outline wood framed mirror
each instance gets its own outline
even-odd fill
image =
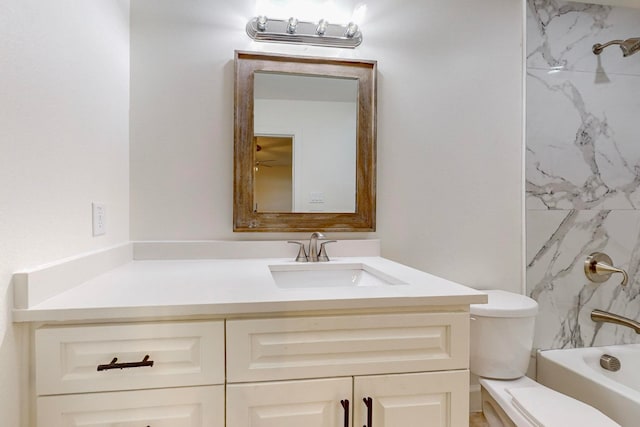
[[[234,120],[234,232],[344,231],[375,231],[376,197],[376,61],[307,57],[235,51]]]

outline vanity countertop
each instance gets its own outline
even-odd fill
[[[377,256],[367,257],[344,257],[332,259],[331,265],[358,263],[364,264],[404,282],[402,285],[287,288],[277,287],[268,267],[272,265],[286,266],[299,264],[288,258],[167,260],[134,260],[107,271],[27,308],[16,308],[13,312],[13,322],[60,322],[122,320],[145,320],[162,318],[213,317],[231,317],[285,313],[334,312],[360,310],[408,309],[433,306],[461,306],[487,302],[487,296],[482,292]]]

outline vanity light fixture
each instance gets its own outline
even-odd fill
[[[323,19],[317,22],[299,21],[294,17],[284,20],[272,19],[262,15],[249,20],[246,26],[247,33],[254,41],[303,44],[334,47],[354,48],[362,43],[362,34],[358,26],[352,22],[347,25],[330,24],[327,20]]]
[[[256,18],[256,24],[258,31],[265,31],[267,26],[267,17],[263,15],[262,15]]]
[[[318,22],[318,24],[316,30],[316,34],[320,36],[321,36],[325,35],[327,28],[328,23],[326,20],[322,19]]]
[[[287,30],[286,28],[287,33],[291,34],[295,34],[298,24],[298,20],[295,18],[291,17],[288,21]]]
[[[347,26],[345,33],[345,36],[348,38],[352,38],[357,34],[359,29],[358,26],[359,25],[354,24],[356,23],[350,22]]]

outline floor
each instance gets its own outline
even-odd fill
[[[485,418],[481,412],[477,412],[475,413],[471,413],[469,419],[469,427],[488,427],[488,424]]]

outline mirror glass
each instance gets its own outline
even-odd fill
[[[376,61],[289,56],[250,52],[236,52],[235,64],[234,179],[234,231],[375,231],[375,187]]]
[[[254,192],[254,212],[291,212],[294,208],[294,190],[293,147],[294,135],[256,135],[254,139],[255,143]]]
[[[357,79],[275,73],[256,72],[254,76],[254,132],[255,148],[254,211],[262,212],[355,212],[356,196],[356,146],[358,91]]]

